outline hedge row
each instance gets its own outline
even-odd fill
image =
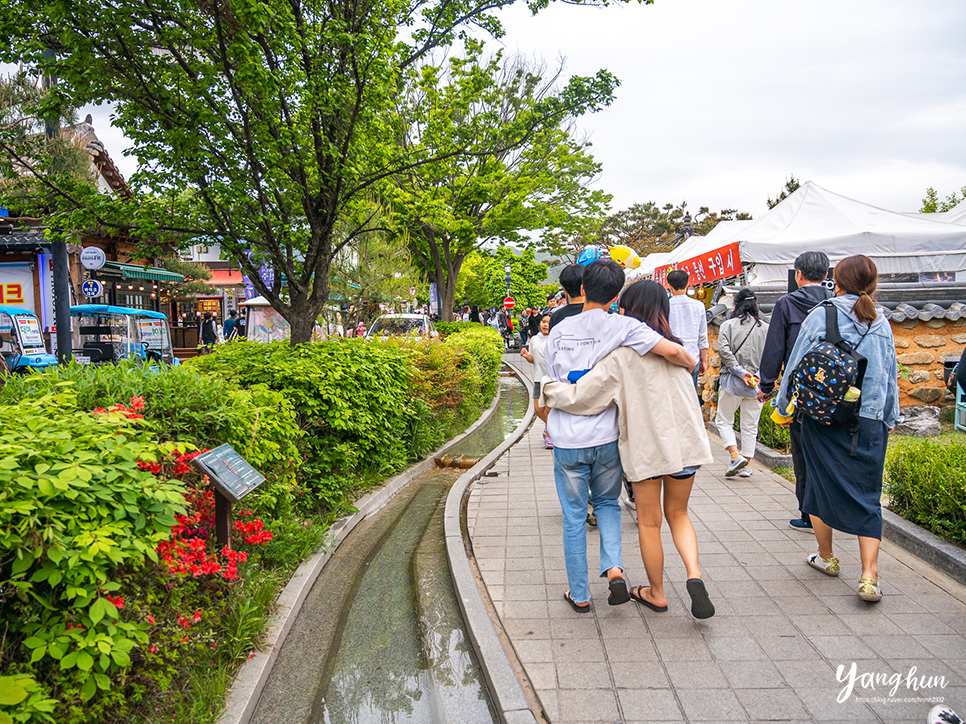
[[[947,540],[962,545],[966,544],[966,444],[955,442],[942,442],[925,439],[909,439],[890,446],[885,465],[885,490],[891,499],[890,507],[897,514]]]

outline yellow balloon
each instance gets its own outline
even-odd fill
[[[641,264],[641,260],[637,253],[632,249],[623,245],[615,245],[609,247],[609,254],[612,259],[626,268],[638,268]]]

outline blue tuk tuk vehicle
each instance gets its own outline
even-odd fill
[[[14,306],[0,305],[0,354],[7,372],[22,374],[32,370],[42,370],[57,365],[57,358],[48,352],[42,335],[40,323],[37,317],[32,311]]]
[[[81,348],[74,350],[74,358],[83,363],[98,364],[112,364],[125,359],[135,359],[153,365],[159,364],[178,365],[179,361],[174,355],[168,318],[161,312],[99,304],[75,305],[69,309],[71,317],[76,319],[76,329],[79,335]]]

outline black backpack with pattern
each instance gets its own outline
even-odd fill
[[[830,301],[821,302],[826,312],[826,329],[825,340],[817,344],[806,353],[792,374],[791,389],[798,398],[797,410],[818,422],[828,425],[847,425],[851,428],[857,427],[857,417],[861,404],[861,394],[853,399],[846,399],[847,392],[853,387],[861,391],[868,360],[856,351],[857,344],[855,348],[841,336],[838,326],[836,306]]]

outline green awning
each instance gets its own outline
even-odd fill
[[[175,283],[180,283],[184,281],[184,277],[179,274],[162,269],[151,267],[146,267],[116,262],[106,262],[99,272],[110,275],[119,275],[126,279],[136,279]]]

